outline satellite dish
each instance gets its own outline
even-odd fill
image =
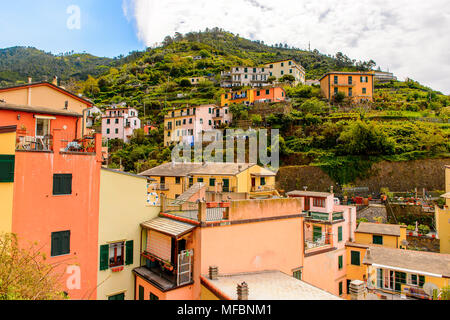
[[[434,290],[439,290],[439,287],[432,283],[428,282],[424,284],[423,289],[428,296],[432,297],[433,295]]]

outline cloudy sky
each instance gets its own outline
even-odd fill
[[[215,27],[219,27],[254,40],[262,40],[270,44],[280,42],[306,49],[309,44],[323,53],[332,54],[340,51],[357,60],[375,60],[382,69],[393,71],[401,79],[410,77],[450,95],[450,4],[448,0],[339,0],[221,0],[217,1],[205,0],[123,0],[123,11],[127,18],[135,23],[138,39],[148,46],[161,42],[166,35],[172,35],[177,31],[183,33]]]

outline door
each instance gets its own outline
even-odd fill
[[[253,191],[256,186],[256,178],[252,178],[251,181],[251,182],[252,189]]]
[[[400,272],[395,272],[395,291],[400,292],[401,292],[401,286],[402,284],[406,284],[406,273]]]
[[[221,191],[225,192],[229,192],[229,179],[223,179],[223,190]]]
[[[304,205],[305,209],[303,210],[308,211],[310,210],[310,199],[309,197],[305,197],[304,200]]]
[[[42,119],[38,118],[37,120],[36,118],[36,137],[42,138],[46,136],[46,135],[50,135],[50,119]]]

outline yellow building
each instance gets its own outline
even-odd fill
[[[374,289],[375,291],[393,294],[403,294],[409,297],[425,299],[433,299],[433,291],[437,292],[450,284],[450,255],[409,250],[402,250],[389,248],[378,246],[369,246],[366,252],[363,264],[367,266],[367,271],[368,277],[367,282],[368,288]]]
[[[276,174],[271,171],[254,164],[244,163],[207,163],[167,163],[141,173],[139,174],[155,180],[155,187],[159,194],[163,194],[169,199],[176,199],[196,183],[203,183],[209,192],[221,192],[248,193],[251,195],[260,195],[273,194],[275,191],[275,178]]]
[[[435,212],[436,228],[437,233],[440,240],[440,253],[450,253],[450,166],[445,166],[445,189],[446,193],[441,197],[445,198],[446,203],[443,210],[436,206]]]
[[[385,224],[375,223],[369,223],[361,222],[355,232],[355,242],[359,244],[365,244],[372,245],[370,244],[380,245],[393,248],[406,249],[406,226],[402,225]]]
[[[255,99],[255,91],[251,89],[247,89],[249,90],[242,90],[230,92],[221,95],[221,106],[229,106],[232,104],[241,104],[250,105],[254,103]]]
[[[16,126],[10,126],[6,127],[0,127],[0,233],[10,233],[12,230],[12,219],[14,184],[15,147],[16,143]]]
[[[275,62],[264,65],[269,71],[269,76],[276,77],[277,80],[281,78],[286,75],[292,75],[295,79],[293,85],[297,85],[300,83],[305,84],[306,80],[305,76],[306,74],[305,70],[302,66],[298,64],[293,60],[284,60]]]
[[[335,95],[340,92],[355,102],[364,102],[373,101],[374,83],[374,72],[332,72],[324,75],[320,80],[321,90],[324,97],[329,100],[332,100]]]
[[[109,169],[102,168],[100,181],[99,238],[99,254],[97,300],[117,299],[134,300],[134,278],[132,270],[140,265],[141,234],[140,223],[147,220],[157,217],[160,211],[160,207],[147,206],[147,178]]]
[[[84,124],[82,127],[82,132],[77,133],[80,138],[83,133],[87,135],[86,124],[86,114],[84,111],[93,106],[93,103],[81,97],[66,90],[62,87],[56,85],[56,83],[42,82],[32,83],[30,78],[30,83],[21,85],[3,88],[0,88],[0,100],[4,100],[6,103],[27,106],[31,106],[44,107],[59,111],[64,110],[80,114],[83,114]]]

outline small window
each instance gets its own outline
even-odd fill
[[[353,93],[352,88],[349,88],[348,93],[349,97],[353,96]]]
[[[325,208],[325,199],[319,198],[313,198],[313,206],[316,207]]]
[[[302,280],[302,270],[298,270],[298,271],[293,272],[293,277],[297,279],[298,280]]]
[[[341,242],[343,239],[343,233],[342,235],[343,229],[341,225],[339,228],[338,226],[338,242]]]
[[[365,94],[367,93],[367,89],[366,88],[362,88],[362,93]]]
[[[199,183],[203,183],[204,181],[204,179],[202,178],[198,178],[197,181]]]
[[[107,124],[110,124],[111,120],[112,119],[107,119]]]
[[[119,133],[119,129],[116,128],[115,131],[116,135],[117,134]]]
[[[114,243],[109,245],[109,266],[110,268],[114,267],[123,266],[124,264],[124,242],[117,242],[119,243]]]
[[[210,187],[214,187],[215,185],[216,179],[212,178],[210,179],[209,180],[209,185]]]
[[[108,129],[110,128],[106,129],[106,134],[110,134],[110,129]]]
[[[383,245],[383,236],[375,235],[373,235],[373,244]]]
[[[53,177],[53,195],[71,195],[72,193],[72,174],[54,174]]]
[[[159,297],[152,293],[150,293],[150,300],[159,300]]]
[[[343,267],[343,255],[342,255],[338,257],[338,268],[340,271]]]
[[[360,252],[358,251],[351,251],[351,264],[356,266],[360,266]]]
[[[284,63],[281,63],[281,67],[284,67]]]
[[[119,124],[119,119],[115,119],[115,124]]]
[[[257,96],[260,96],[260,90],[257,91]]]
[[[260,185],[262,186],[266,185],[266,182],[265,177],[261,177],[260,180]]]
[[[191,117],[189,120],[189,124],[192,124],[193,123],[193,119]]]
[[[140,285],[139,286],[139,300],[144,300],[144,287]]]
[[[176,184],[180,184],[181,182],[181,178],[180,177],[176,177],[175,180]]]
[[[266,95],[269,95],[270,93],[270,89],[266,90]]]
[[[343,281],[339,282],[339,295],[340,297],[343,293],[343,282],[341,282]]]
[[[70,254],[70,231],[62,231],[60,232],[53,232],[51,235],[51,255],[52,257]]]

